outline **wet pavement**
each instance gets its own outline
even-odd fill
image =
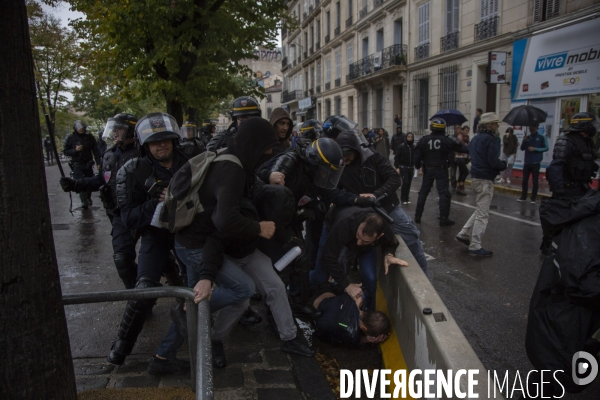
[[[492,202],[490,219],[482,242],[483,248],[495,252],[492,258],[479,258],[468,256],[468,247],[456,241],[455,237],[474,211],[475,196],[470,187],[466,187],[467,196],[453,195],[450,216],[457,224],[449,227],[438,227],[438,197],[435,188],[429,194],[421,223],[416,225],[420,228],[425,252],[433,258],[428,262],[430,280],[486,368],[503,374],[509,370],[512,385],[517,369],[524,381],[527,374],[533,367],[530,363],[525,352],[525,336],[529,303],[544,258],[539,250],[542,234],[539,224],[539,211],[540,199],[536,204],[516,201],[521,193],[521,181],[511,179],[512,185],[497,185]],[[564,399],[591,400],[600,398],[600,378],[592,386],[579,395],[566,395]],[[406,213],[413,219],[421,178],[415,178],[412,183],[410,196],[411,204],[404,206]],[[541,190],[540,195],[548,194],[547,190]]]
[[[151,357],[166,333],[170,322],[168,311],[175,301],[171,299],[159,299],[138,340],[132,354],[121,367],[107,363],[106,358],[116,334],[125,302],[73,305],[65,306],[72,353],[79,392],[107,388],[181,387],[190,388],[190,376],[152,377],[145,372]],[[252,327],[237,326],[225,344],[229,367],[214,371],[215,399],[335,399],[326,378],[315,358],[284,354],[279,350],[280,339],[267,328],[266,309],[262,302],[252,301],[252,306],[263,315],[263,323]],[[92,292],[124,289],[113,265],[110,224],[96,192],[92,196],[94,204],[89,210],[79,209],[79,197],[73,193],[73,215],[69,211],[69,194],[62,191],[58,183],[60,177],[57,166],[47,166],[46,171],[54,237],[63,293]],[[372,369],[381,368],[381,359],[377,346],[350,350],[324,344],[314,338],[321,360],[329,360],[341,368],[357,369],[362,368]],[[188,347],[185,343],[178,353],[178,358],[189,359]]]

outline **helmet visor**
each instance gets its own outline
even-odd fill
[[[341,132],[349,130],[354,130],[358,125],[357,123],[343,116],[342,116],[334,123],[334,128],[338,129]]]
[[[160,113],[154,113],[156,114],[151,114],[141,119],[136,126],[136,131],[140,145],[143,145],[148,142],[158,141],[166,139],[176,139],[181,138],[181,132],[175,119],[171,115]]]
[[[87,127],[85,124],[80,121],[76,121],[74,124],[74,130],[80,133],[84,133]]]
[[[317,164],[317,168],[314,180],[314,184],[319,187],[325,189],[335,189],[338,184],[344,169],[344,165],[333,166],[332,164],[327,164],[320,160]]]
[[[130,125],[119,120],[113,118],[109,118],[107,121],[102,137],[102,138],[108,142],[119,143],[124,141],[127,137],[130,127]]]
[[[188,139],[192,139],[197,137],[197,129],[195,125],[191,124],[186,124],[182,125],[181,131],[183,138]]]

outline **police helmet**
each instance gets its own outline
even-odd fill
[[[445,132],[446,128],[446,123],[444,119],[437,117],[431,119],[430,129],[432,132],[437,131]]]
[[[192,121],[189,120],[184,122],[181,128],[181,132],[183,139],[192,139],[197,137],[197,128],[196,124]]]
[[[300,128],[301,137],[310,139],[313,141],[321,137],[322,131],[323,133],[322,127],[319,121],[315,119],[310,119],[305,121]]]
[[[256,116],[261,117],[261,110],[258,102],[253,97],[247,96],[243,96],[235,99],[232,104],[230,114],[232,119],[235,121],[237,117],[242,117],[244,116],[249,117]]]
[[[167,139],[172,139],[177,140],[181,138],[181,133],[178,125],[174,117],[166,113],[159,112],[146,115],[139,120],[135,128],[135,135],[138,141],[141,146],[151,142],[161,141]]]
[[[575,113],[572,118],[570,122],[570,127],[567,129],[572,132],[585,132],[590,137],[594,136],[598,129],[598,122],[596,117],[592,113],[586,112]]]
[[[329,116],[324,122],[323,125],[323,131],[328,138],[336,139],[339,134],[344,131],[357,129],[358,124],[344,116],[343,115],[339,116]]]
[[[73,125],[73,130],[76,132],[81,133],[86,133],[87,125],[86,123],[80,120],[76,120]],[[83,129],[83,132],[81,132],[79,131]]]
[[[313,181],[316,186],[327,189],[332,189],[336,188],[344,168],[342,150],[335,140],[328,138],[322,138],[316,140],[304,149],[304,159],[311,164],[316,167],[316,173]]]
[[[104,140],[112,141],[116,143],[124,141],[125,139],[134,137],[134,132],[138,119],[134,115],[127,113],[120,113],[108,119],[104,130],[102,136]]]

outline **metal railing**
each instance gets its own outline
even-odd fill
[[[191,372],[191,380],[192,390],[196,393],[195,400],[212,400],[214,395],[213,391],[212,356],[210,333],[210,326],[211,316],[209,303],[207,298],[196,305],[194,301],[194,294],[191,288],[179,287],[162,287],[158,288],[140,289],[100,292],[67,294],[63,295],[63,305],[70,305],[133,300],[153,299],[168,297],[183,298],[186,302],[186,310]]]
[[[308,54],[305,50],[304,54],[304,58],[305,60],[308,56]]]
[[[341,30],[341,27],[339,26],[337,26],[334,30],[334,37],[338,36]]]
[[[282,62],[282,68],[285,68],[287,66],[288,60],[287,56],[285,57],[283,57]]]
[[[497,36],[498,32],[498,26],[499,16],[494,16],[486,19],[481,20],[479,24],[475,24],[474,28],[475,30],[475,41],[479,41],[488,39]]]
[[[430,53],[430,43],[425,43],[415,47],[415,60],[418,61],[429,57]]]
[[[302,98],[302,90],[296,90],[292,91],[286,91],[282,93],[282,102],[284,103],[296,100]]]
[[[369,11],[368,10],[368,5],[364,7],[359,11],[359,19],[360,19],[367,15]]]
[[[352,25],[353,21],[353,17],[351,15],[346,21],[346,28],[350,27]]]
[[[341,78],[337,78],[336,80],[335,78],[335,87],[339,87],[341,84]]]
[[[319,41],[317,42],[316,43],[316,50],[319,50],[321,46],[320,43],[320,41]]]
[[[373,3],[373,9],[374,9],[382,5],[384,1],[385,0],[374,0]]]
[[[406,59],[407,45],[397,44],[385,48],[381,52],[381,57],[377,57],[380,52],[370,55],[349,65],[349,72],[347,80],[352,80],[389,67],[397,65],[406,65]]]
[[[330,40],[330,36],[329,34],[325,36],[325,44],[327,44]]]
[[[459,47],[459,33],[458,31],[447,34],[446,36],[445,36],[441,38],[441,50],[442,52],[451,50],[456,49]]]
[[[326,82],[325,86],[325,90],[330,90],[331,86],[331,82]]]
[[[314,52],[314,47],[310,47],[309,49],[311,56]]]
[[[317,94],[321,93],[321,85],[317,85],[316,88],[316,93],[319,93]]]
[[[313,11],[314,10],[314,6],[313,5],[309,5],[309,13]]]

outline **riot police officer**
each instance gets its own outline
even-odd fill
[[[232,121],[227,130],[220,132],[214,136],[206,146],[207,150],[212,151],[227,147],[228,140],[233,137],[237,131],[237,127],[240,122],[248,118],[255,116],[261,117],[261,111],[259,103],[253,98],[249,96],[242,96],[234,100],[231,107],[230,114]]]
[[[92,134],[87,133],[87,126],[82,120],[76,120],[73,125],[73,133],[69,134],[65,139],[63,148],[63,152],[65,156],[71,157],[70,166],[72,170],[72,178],[77,179],[88,177],[92,177],[94,174],[93,170],[94,160],[98,166],[100,164],[101,155],[98,150],[96,140]],[[80,192],[81,208],[86,210],[92,203],[91,192]]]
[[[318,120],[314,119],[306,120],[302,125],[300,129],[300,134],[302,138],[310,139],[311,141],[315,141],[321,137],[323,133],[323,129],[321,124]]]
[[[422,166],[424,171],[421,189],[420,188],[416,209],[415,222],[420,223],[427,197],[435,180],[439,198],[440,226],[449,226],[454,224],[454,221],[449,219],[451,196],[449,189],[448,175],[449,157],[450,152],[454,151],[462,153],[468,153],[468,147],[463,144],[455,137],[445,135],[446,124],[444,120],[440,118],[432,118],[430,126],[431,134],[423,137],[417,144],[415,151],[415,166],[418,170]]]
[[[137,280],[135,288],[147,288],[160,286],[160,280],[173,246],[174,236],[167,230],[150,225],[159,202],[164,201],[165,191],[172,176],[188,159],[182,151],[176,147],[180,139],[180,129],[172,115],[158,112],[147,115],[139,120],[135,129],[136,139],[140,148],[141,156],[127,162],[117,173],[117,199],[122,219],[127,227],[141,234],[141,243],[139,251]],[[152,306],[154,300],[135,300],[128,302],[119,328],[118,335],[107,358],[109,362],[120,365],[131,352]],[[154,374],[182,371],[190,366],[175,359],[176,350],[184,342],[184,337],[173,323],[149,367],[148,372]]]
[[[212,122],[210,119],[205,119],[202,127],[200,130],[200,139],[204,146],[208,145],[209,142],[213,136],[213,135],[216,131],[216,127]]]
[[[183,152],[190,158],[202,153],[206,151],[206,147],[198,137],[196,124],[192,121],[187,120],[189,121],[185,121],[181,128],[182,137],[181,142],[181,147]]]
[[[118,274],[127,289],[133,288],[136,282],[137,270],[135,246],[137,241],[133,236],[130,230],[126,228],[121,218],[117,202],[116,181],[118,170],[128,161],[139,156],[139,151],[134,144],[134,128],[137,122],[135,115],[122,113],[108,119],[103,135],[103,139],[107,139],[115,143],[103,155],[100,173],[90,178],[75,179],[63,177],[59,180],[63,191],[88,192],[100,191],[100,197],[112,225],[111,236],[112,234],[113,258]]]
[[[599,168],[595,160],[599,157],[594,150],[592,138],[598,130],[595,124],[596,118],[593,114],[586,112],[579,112],[572,117],[568,131],[558,137],[554,146],[552,161],[545,171],[553,198],[577,198],[583,196],[590,188],[591,179]],[[547,253],[551,246],[553,234],[542,219],[542,227],[544,234],[540,249],[543,253]]]
[[[358,124],[344,116],[338,116],[334,115],[328,117],[323,123],[323,132],[326,137],[330,138],[335,140],[340,133],[346,131],[350,131],[355,130]]]

